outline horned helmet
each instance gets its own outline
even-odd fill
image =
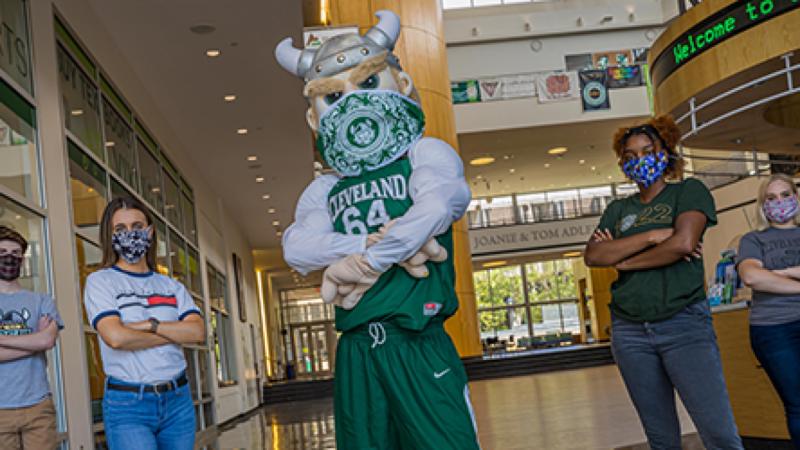
[[[363,35],[352,33],[335,36],[324,42],[319,48],[299,50],[293,46],[291,37],[282,40],[275,49],[276,59],[285,70],[304,80],[304,95],[308,101],[307,122],[317,137],[317,146],[326,162],[342,175],[351,176],[382,167],[399,158],[424,132],[424,119],[412,79],[402,68],[393,51],[400,32],[400,21],[396,13],[386,10],[376,12],[379,22]]]

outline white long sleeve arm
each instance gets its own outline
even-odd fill
[[[409,193],[414,203],[394,224],[380,242],[370,247],[365,253],[368,262],[375,270],[384,271],[394,264],[404,261],[412,256],[432,237],[445,233],[452,224],[464,215],[471,198],[471,193],[464,177],[463,163],[453,148],[443,141],[432,138],[422,138],[408,154],[412,168],[409,184]]]
[[[310,272],[324,268],[336,261],[351,254],[363,253],[366,247],[366,235],[349,235],[335,232],[327,208],[328,193],[339,180],[335,175],[324,175],[314,180],[306,189],[299,199],[295,215],[295,222],[285,230],[282,241],[284,259],[293,268],[304,275]]]

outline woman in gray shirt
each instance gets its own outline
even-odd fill
[[[738,270],[743,282],[753,289],[753,297],[750,324],[751,345],[756,356],[768,375],[781,398],[784,405],[789,429],[794,446],[800,450],[800,364],[800,227],[800,205],[797,188],[792,178],[782,174],[776,174],[767,179],[760,187],[757,200],[757,216],[759,220],[759,230],[748,233],[742,238],[739,249]]]

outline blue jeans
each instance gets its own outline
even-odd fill
[[[692,419],[704,444],[707,449],[744,449],[737,430],[728,396],[708,303],[702,301],[688,306],[672,317],[663,321],[638,323],[614,317],[612,323],[612,351],[630,396],[639,416],[652,449],[681,449],[681,435],[675,400],[676,390]]]
[[[111,450],[193,450],[195,441],[195,413],[189,385],[187,384],[164,393],[144,392],[131,392],[106,388],[103,400],[103,411],[105,432],[108,445]],[[132,386],[139,386],[109,377],[107,382]]]
[[[800,448],[800,320],[790,323],[771,326],[750,326],[750,332],[751,346],[757,358],[769,377],[778,393],[784,405],[789,431],[795,448]]]

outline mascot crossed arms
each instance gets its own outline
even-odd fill
[[[452,252],[452,223],[463,215],[471,198],[460,157],[448,144],[437,139],[423,137],[425,120],[413,82],[392,52],[400,31],[399,17],[389,11],[378,11],[379,23],[362,36],[355,33],[333,37],[316,50],[294,48],[289,37],[276,47],[276,58],[282,67],[305,81],[304,94],[310,105],[306,120],[316,136],[316,145],[326,163],[337,173],[317,177],[302,194],[295,211],[295,220],[283,236],[284,259],[302,274],[325,268],[321,291],[323,300],[336,305],[336,327],[341,333],[336,359],[335,402],[337,448],[341,450],[394,449],[479,450],[465,370],[443,324],[458,308]]]

